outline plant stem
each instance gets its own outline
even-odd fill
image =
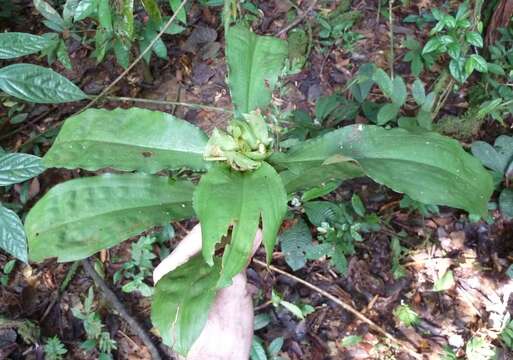
[[[393,80],[394,76],[394,40],[393,19],[393,4],[394,0],[389,0],[389,23],[390,45],[389,63],[390,71],[390,76]]]

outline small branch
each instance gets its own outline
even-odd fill
[[[393,4],[394,0],[389,0],[389,24],[390,46],[389,64],[390,68],[390,76],[393,80],[394,76],[394,39],[393,18]]]
[[[139,55],[122,73],[97,96],[88,104],[83,108],[80,112],[85,110],[93,106],[115,86],[118,82],[124,78],[141,59],[152,49],[154,45],[162,36],[173,23],[180,12],[188,0],[183,0],[180,5],[162,29],[157,35]]]
[[[129,101],[143,103],[156,104],[160,105],[181,106],[188,107],[196,109],[201,109],[229,113],[233,113],[233,111],[226,109],[213,106],[183,102],[162,100],[145,99],[141,98],[124,97],[110,96],[105,96],[104,99],[112,101]]]
[[[396,338],[350,305],[344,302],[338,298],[314,285],[291,274],[278,268],[256,259],[251,260],[256,264],[267,269],[285,276],[315,291],[339,305],[347,311],[353,314],[360,320],[367,324],[374,330],[398,345],[410,355],[416,359],[422,359],[422,357],[416,350],[411,347],[411,345]]]
[[[98,288],[99,287],[104,298],[119,314],[128,324],[132,332],[139,337],[144,344],[148,348],[153,360],[162,360],[162,359],[158,350],[147,333],[137,320],[131,316],[120,301],[115,294],[109,287],[100,275],[96,271],[88,259],[83,259],[82,264],[83,268],[87,274],[91,277]]]
[[[317,4],[318,0],[313,0],[311,4],[307,9],[307,10],[299,14],[297,18],[288,25],[287,26],[276,33],[276,36],[279,37],[298,25],[307,17],[310,11],[312,11]]]

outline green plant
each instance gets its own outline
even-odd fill
[[[91,351],[96,348],[100,351],[100,360],[112,359],[110,353],[117,348],[116,341],[111,338],[109,333],[103,330],[104,326],[98,313],[93,310],[94,294],[92,286],[88,291],[81,310],[78,306],[72,308],[72,312],[75,317],[82,320],[85,332],[86,332],[87,340],[82,343],[81,346],[85,351]]]
[[[9,186],[23,182],[32,178],[40,174],[44,169],[41,158],[32,155],[17,153],[0,153],[0,186]],[[22,223],[16,212],[6,207],[7,204],[0,203],[0,248],[15,257],[24,262],[28,262],[27,246],[27,242]]]
[[[14,259],[13,259],[9,261],[3,266],[2,273],[4,274],[0,275],[0,284],[3,286],[7,286],[9,281],[9,277],[16,264],[16,260]]]
[[[60,261],[71,261],[85,258],[155,226],[196,216],[202,225],[202,253],[163,277],[156,285],[152,308],[152,321],[166,343],[182,354],[186,354],[206,323],[209,310],[219,289],[231,283],[232,277],[244,269],[251,255],[253,241],[258,227],[263,227],[263,243],[270,262],[279,228],[286,213],[288,196],[352,178],[365,176],[423,203],[452,206],[483,215],[493,188],[491,177],[476,159],[466,153],[456,141],[431,132],[410,132],[404,129],[386,129],[376,126],[359,124],[342,127],[296,143],[285,152],[281,150],[263,112],[271,101],[272,91],[283,68],[287,54],[287,42],[271,37],[259,36],[242,26],[234,25],[226,33],[226,55],[230,71],[228,80],[234,105],[234,117],[226,130],[216,129],[209,138],[193,125],[168,114],[135,108],[109,111],[90,109],[66,120],[55,142],[43,159],[46,167],[79,168],[93,171],[104,168],[128,172],[82,178],[59,184],[48,192],[28,213],[25,224],[29,240],[30,256],[35,262],[54,256]],[[50,97],[46,92],[35,92],[35,98],[42,101]],[[355,213],[364,212],[356,199],[352,203]],[[357,237],[360,229],[348,226],[351,236]],[[0,71],[0,89],[4,80],[3,67]],[[31,98],[17,89],[10,92]],[[75,86],[73,94],[84,96]],[[14,74],[8,81],[18,81]]]
[[[393,313],[397,320],[405,326],[409,327],[418,325],[420,323],[420,319],[417,313],[407,304],[402,303],[402,304],[397,306],[394,310]]]
[[[62,360],[64,355],[67,353],[67,349],[61,341],[57,336],[54,336],[54,337],[47,339],[45,346],[44,344],[45,359],[48,360]]]
[[[43,25],[56,32],[44,34],[40,36],[27,33],[9,32],[0,34],[0,59],[11,59],[40,52],[47,57],[50,64],[57,59],[69,70],[72,66],[68,53],[67,41],[70,37],[78,41],[89,42],[89,38],[79,36],[92,30],[87,25],[77,28],[77,23],[89,18],[97,27],[93,30],[95,50],[92,55],[98,62],[102,61],[108,52],[113,52],[119,64],[125,68],[129,65],[133,46],[136,42],[142,50],[146,48],[164,25],[166,20],[156,0],[140,0],[150,19],[146,23],[140,22],[135,14],[134,0],[123,0],[112,2],[105,0],[67,0],[63,7],[62,15],[45,0],[33,0],[34,6],[44,18]],[[182,32],[186,23],[186,13],[184,8],[179,8],[181,1],[169,0],[169,4],[172,12],[178,12],[177,19],[182,25],[175,23],[166,30],[166,34],[176,34]],[[167,49],[160,38],[144,58],[148,63],[153,53],[162,58],[167,59]]]
[[[430,69],[434,65],[435,61],[433,54],[427,53],[423,55],[423,49],[420,43],[412,36],[408,36],[405,41],[404,45],[408,50],[404,56],[404,60],[411,63],[410,65],[411,73],[416,76],[419,76],[424,70],[426,68]]]
[[[281,351],[284,341],[283,337],[278,337],[272,340],[266,348],[262,339],[257,336],[254,336],[250,355],[251,360],[283,360],[283,358],[277,355]]]
[[[321,52],[326,52],[332,47],[342,47],[347,51],[352,51],[356,42],[364,38],[365,37],[361,34],[350,30],[361,17],[361,12],[357,10],[350,10],[350,1],[341,1],[336,9],[327,14],[319,14],[316,16],[316,20],[319,26],[318,35],[320,39],[319,43],[321,47]]]
[[[463,84],[466,80],[475,70],[485,74],[488,70],[488,64],[486,60],[476,52],[471,54],[471,48],[483,48],[483,39],[481,33],[476,29],[481,29],[483,25],[472,24],[470,17],[471,13],[469,7],[468,2],[464,2],[458,6],[458,10],[454,16],[446,13],[436,8],[432,10],[432,15],[437,21],[436,25],[430,30],[430,37],[424,46],[422,51],[422,55],[430,55],[438,58],[442,55],[447,54],[451,60],[449,63],[449,70],[453,78]]]
[[[123,278],[131,280],[122,286],[122,290],[129,293],[136,291],[140,292],[144,296],[151,296],[153,293],[153,288],[144,282],[145,278],[151,276],[153,268],[152,261],[156,256],[153,252],[153,244],[158,240],[154,237],[150,236],[143,236],[131,245],[131,259],[123,264],[122,268],[117,271],[114,275],[114,282],[118,282]]]
[[[341,342],[341,346],[345,348],[354,346],[358,344],[363,340],[362,336],[356,335],[351,335],[344,337]]]
[[[513,77],[513,51],[511,50],[513,43],[513,30],[501,28],[497,30],[501,33],[501,38],[493,44],[488,47],[490,61],[488,64],[488,72],[483,75],[480,82],[473,86],[470,90],[469,95],[469,99],[471,106],[479,108],[478,116],[482,117],[489,116],[504,125],[504,118],[513,112],[513,90],[508,83]]]
[[[394,278],[397,279],[404,277],[407,274],[406,269],[400,262],[403,258],[407,249],[401,246],[400,240],[398,236],[392,237],[390,245],[392,258],[392,266],[391,270]]]
[[[504,327],[500,334],[500,339],[509,349],[513,349],[513,321],[509,320]]]
[[[496,185],[500,193],[498,200],[501,213],[508,218],[513,218],[513,191],[510,187],[513,174],[513,137],[502,135],[496,138],[493,146],[483,141],[477,141],[473,143],[471,148],[472,154],[480,160],[483,165],[492,170]]]
[[[271,301],[274,307],[278,308],[280,305],[286,309],[299,319],[304,320],[306,316],[314,311],[314,309],[311,305],[305,304],[299,306],[293,303],[287,301],[282,298],[283,297],[272,289],[272,296]]]
[[[467,342],[465,350],[466,356],[468,360],[487,360],[496,358],[496,351],[494,346],[488,342],[485,338],[478,336],[474,336]]]

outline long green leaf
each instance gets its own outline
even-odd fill
[[[288,51],[287,43],[280,39],[268,36],[258,36],[243,26],[237,25],[229,29],[226,41],[226,53],[229,70],[229,82],[233,102],[237,110],[243,113],[247,113],[258,108],[264,108],[270,103],[272,91],[282,70]]]
[[[108,174],[102,176],[78,179],[60,184],[50,190],[30,211],[26,218],[25,225],[29,243],[29,255],[32,261],[40,261],[46,258],[57,257],[59,261],[72,261],[87,257],[102,249],[111,247],[128,238],[136,235],[149,228],[176,220],[188,218],[193,215],[191,200],[194,187],[192,183],[183,181],[172,182],[164,177],[138,174],[118,175]]]
[[[159,26],[162,21],[162,17],[159,6],[158,5],[156,1],[157,0],[141,0],[145,9],[149,16],[151,21],[156,25]]]
[[[23,56],[36,53],[44,49],[54,42],[46,37],[26,33],[12,32],[8,32],[6,33],[0,33],[0,59],[12,59]]]
[[[261,219],[263,228],[263,240],[266,250],[268,262],[270,260],[278,231],[283,217],[287,209],[287,200],[286,193],[280,178],[272,166],[263,162],[260,168],[252,172],[237,172],[221,165],[212,168],[207,174],[203,176],[194,194],[193,202],[195,211],[200,221],[202,229],[203,243],[202,251],[207,262],[211,265],[216,245],[227,232],[229,227],[233,225],[230,244],[225,248],[223,259],[223,267],[219,286],[225,286],[237,274],[244,268],[251,254],[254,239]]]
[[[6,186],[22,182],[38,175],[45,169],[42,163],[42,159],[36,156],[18,153],[5,154],[7,155],[0,156],[0,186]]]
[[[217,284],[220,276],[221,264],[220,258],[214,257],[214,266],[208,266],[201,255],[197,255],[181,266],[164,276],[156,285],[152,305],[151,319],[153,324],[159,331],[164,343],[169,346],[175,351],[185,356],[199,336],[205,325],[208,318],[208,313],[213,303],[217,290]]]
[[[0,205],[0,248],[22,261],[27,263],[27,247],[25,234],[21,220],[15,212]]]
[[[131,171],[135,170],[154,173],[164,169],[176,169],[184,167],[196,170],[203,170],[207,168],[207,164],[203,159],[203,152],[208,139],[204,133],[194,125],[165,113],[137,108],[126,109],[118,109],[111,111],[106,110],[90,109],[80,114],[67,119],[54,144],[44,158],[44,164],[48,167],[81,168],[89,170],[96,170],[101,168],[110,167],[120,170]]]
[[[354,125],[335,130],[323,136],[306,142],[295,147],[283,158],[275,157],[274,161],[292,170],[318,166],[338,154],[356,160],[368,176],[398,192],[406,193],[414,199],[424,203],[450,206],[467,210],[472,213],[486,214],[487,204],[493,190],[492,178],[489,174],[474,157],[464,151],[457,141],[434,133],[411,133],[403,129],[394,129],[388,130],[375,126]]]
[[[50,69],[32,64],[13,64],[0,69],[0,89],[10,95],[29,102],[38,103],[62,103],[82,100],[87,98],[87,95],[74,84],[66,78]]]

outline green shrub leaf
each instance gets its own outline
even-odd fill
[[[507,188],[501,191],[499,198],[499,208],[503,216],[509,219],[513,218],[513,190]]]
[[[415,101],[419,106],[424,104],[426,100],[426,95],[424,86],[423,82],[419,79],[417,78],[414,82],[412,88],[412,94],[414,98]]]
[[[76,9],[75,10],[74,19],[75,21],[79,21],[84,19],[92,15],[96,10],[98,6],[97,0],[81,0]]]
[[[28,262],[26,239],[22,222],[15,212],[0,205],[0,249],[2,249],[13,256],[24,262]]]
[[[265,246],[268,260],[270,260],[278,231],[283,217],[287,209],[287,196],[280,178],[272,166],[263,161],[260,168],[251,172],[236,172],[225,166],[219,165],[212,168],[207,174],[203,176],[194,194],[194,208],[202,226],[203,242],[202,252],[207,262],[211,265],[216,244],[220,242],[223,235],[227,235],[229,227],[233,225],[230,244],[226,246],[223,257],[223,267],[219,286],[224,286],[245,267],[251,254],[254,239],[261,219],[263,230],[263,242]]]
[[[465,34],[465,38],[468,43],[477,47],[483,47],[483,39],[480,33],[476,32],[468,32]]]
[[[87,98],[87,95],[74,84],[66,78],[50,69],[32,64],[13,64],[0,69],[0,89],[6,93],[17,98],[30,102],[37,103],[62,103],[82,100]]]
[[[389,103],[381,107],[377,115],[377,123],[380,125],[384,125],[391,121],[395,119],[399,113],[400,109],[400,106],[395,103]]]
[[[287,43],[280,39],[268,36],[258,36],[243,26],[237,25],[229,29],[226,40],[226,53],[228,65],[232,100],[236,109],[242,113],[247,113],[258,108],[264,108],[270,103],[272,91],[282,70],[288,51]]]
[[[151,22],[152,20],[154,24],[155,25],[159,26],[162,21],[162,17],[159,6],[158,5],[156,1],[157,0],[142,0],[143,5],[150,18]]]
[[[22,182],[38,175],[45,169],[42,163],[42,159],[36,156],[18,153],[9,153],[11,154],[0,155],[0,186],[6,186]]]
[[[291,169],[309,166],[318,166],[336,154],[351,158],[358,162],[366,174],[377,182],[385,185],[398,192],[405,193],[415,200],[425,203],[450,206],[467,210],[469,213],[484,214],[487,210],[487,203],[493,190],[492,178],[489,174],[474,157],[464,151],[457,141],[434,133],[411,133],[403,129],[394,129],[388,130],[375,126],[353,125],[336,130],[292,148],[284,158],[273,158],[281,165]]]
[[[404,81],[401,76],[396,76],[393,81],[393,92],[391,98],[394,103],[395,104],[400,107],[401,106],[406,102],[407,96],[407,90],[406,85]]]
[[[29,243],[29,252],[31,260],[40,261],[46,258],[57,257],[59,261],[73,261],[87,257],[102,249],[111,247],[154,226],[191,217],[193,213],[191,204],[192,194],[194,187],[192,183],[184,181],[171,182],[168,178],[149,175],[135,174],[120,175],[108,174],[101,176],[78,179],[60,184],[53,188],[31,209],[26,218],[25,227]]]
[[[394,91],[394,83],[392,80],[384,70],[380,68],[378,68],[375,72],[373,76],[373,80],[377,83],[384,95],[391,99],[393,95]]]
[[[283,232],[280,236],[280,245],[286,262],[293,271],[299,270],[305,266],[306,262],[306,255],[308,250],[313,246],[312,241],[312,237],[308,226],[301,218],[293,227]]]
[[[12,32],[8,32],[6,33],[0,33],[0,59],[12,59],[23,56],[36,53],[44,49],[54,42],[46,37],[26,33]]]
[[[106,110],[90,109],[67,119],[52,147],[44,157],[44,162],[47,167],[80,168],[91,170],[97,170],[101,168],[111,167],[118,170],[131,171],[135,170],[150,173],[155,173],[164,169],[176,169],[184,167],[196,170],[206,170],[207,164],[203,159],[203,152],[208,140],[206,135],[197,127],[166,113],[137,108],[126,109],[118,109],[111,111]]]
[[[502,135],[497,137],[493,146],[483,141],[477,141],[472,144],[471,148],[472,154],[480,160],[483,165],[503,175],[505,175],[509,166],[513,161],[513,137]]]
[[[201,255],[197,255],[184,264],[162,277],[156,284],[152,305],[151,318],[154,325],[159,331],[164,343],[180,354],[185,356],[201,333],[208,318],[208,313],[214,301],[221,269],[221,258],[214,257],[214,266],[208,266]]]
[[[57,11],[48,3],[42,0],[33,0],[34,6],[42,16],[46,19],[45,24],[47,26],[53,30],[60,31],[64,30],[65,25],[63,19]]]

